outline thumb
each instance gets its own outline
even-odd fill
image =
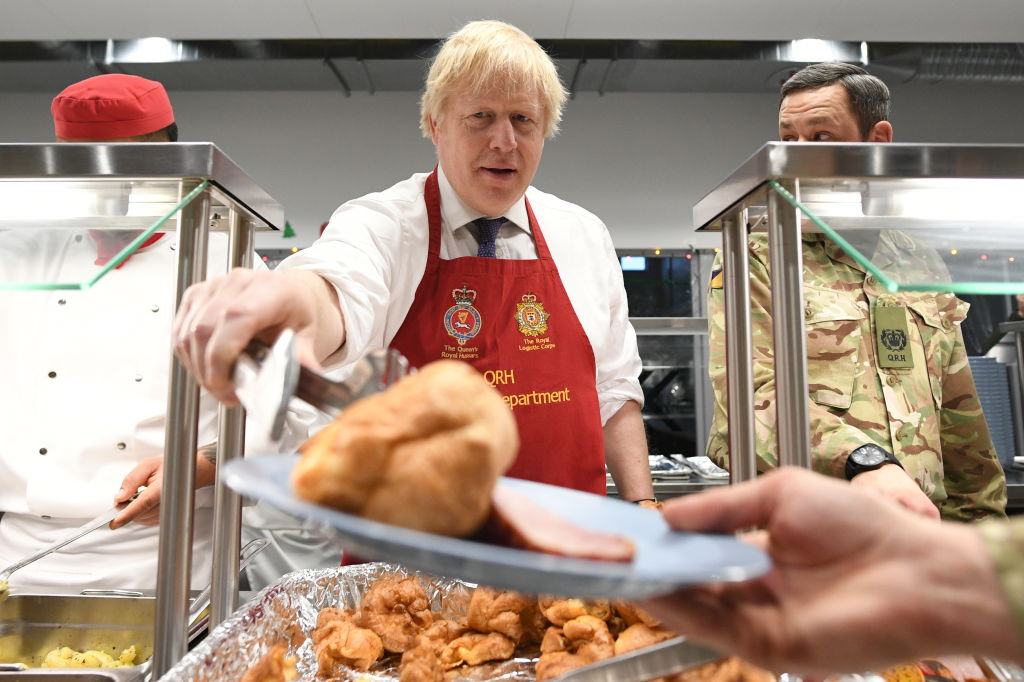
[[[149,487],[140,494],[138,498],[126,506],[115,518],[109,525],[110,530],[115,530],[125,525],[139,516],[157,507],[160,501],[160,485],[154,485]]]
[[[141,487],[149,485],[151,477],[158,467],[158,462],[159,458],[154,458],[158,461],[144,460],[138,464],[126,475],[121,484],[120,488],[114,498],[114,503],[119,504],[131,498],[138,490]]]

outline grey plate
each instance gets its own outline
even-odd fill
[[[291,491],[290,474],[298,455],[247,457],[228,463],[223,471],[227,485],[245,495],[262,500],[290,514],[328,525],[340,535],[347,550],[364,558],[391,561],[426,572],[529,593],[563,594],[584,597],[616,597],[634,599],[666,593],[687,585],[746,580],[766,573],[771,562],[762,551],[731,536],[671,531],[659,513],[617,500],[549,485],[502,477],[498,484],[517,490],[567,521],[586,528],[626,536],[636,544],[636,555],[630,564],[568,558],[420,532],[372,521],[297,499]]]

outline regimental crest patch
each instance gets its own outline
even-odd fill
[[[526,336],[538,336],[547,332],[548,328],[547,322],[550,315],[544,308],[544,304],[538,301],[536,295],[528,291],[516,305],[515,318],[518,324],[520,332]]]
[[[905,332],[900,329],[883,329],[880,334],[881,341],[885,348],[891,351],[903,351],[907,345],[907,337]]]
[[[880,299],[878,304],[874,306],[873,312],[876,340],[876,350],[879,367],[883,369],[908,369],[914,367],[914,353],[908,350],[910,337],[906,309],[901,306],[886,305],[882,303]]]
[[[482,319],[480,313],[472,306],[478,293],[474,290],[468,289],[467,284],[462,287],[451,292],[456,304],[447,310],[444,316],[444,325],[446,330],[459,344],[463,345],[478,334],[482,325]]]

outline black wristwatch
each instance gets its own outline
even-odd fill
[[[865,444],[852,451],[846,460],[845,469],[845,476],[847,480],[851,480],[860,473],[876,470],[886,464],[892,463],[903,468],[896,457],[882,448],[874,444]]]

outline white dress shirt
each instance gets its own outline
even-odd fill
[[[423,189],[428,174],[418,174],[387,189],[347,202],[337,209],[319,241],[285,260],[279,267],[312,270],[336,287],[346,326],[346,344],[327,361],[327,367],[343,369],[370,350],[387,347],[402,325],[411,306],[425,269],[429,233]],[[641,366],[635,334],[629,320],[622,274],[606,227],[597,217],[582,208],[530,187],[527,194],[568,296],[595,353],[597,388],[603,424],[629,399],[644,404],[638,378]],[[478,245],[472,220],[483,216],[463,203],[439,169],[442,220],[441,259],[476,256]],[[496,242],[496,257],[506,259],[530,259],[538,257],[524,202],[521,198],[504,216],[510,221],[501,227]]]

